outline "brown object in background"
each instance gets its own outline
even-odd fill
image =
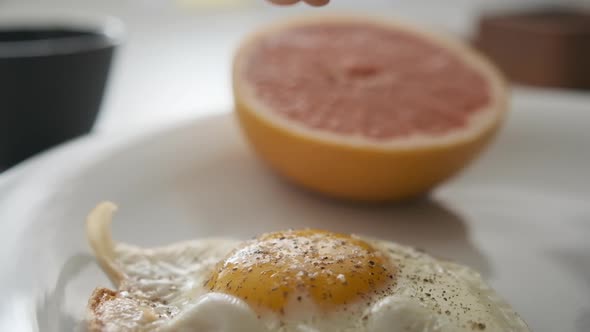
[[[590,11],[567,9],[537,9],[532,11],[507,14],[486,15],[480,20],[478,35],[475,42],[478,48],[490,57],[511,80],[520,83],[532,85],[584,89],[590,89]]]

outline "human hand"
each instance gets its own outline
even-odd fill
[[[267,0],[275,4],[280,5],[289,5],[297,3],[301,1],[303,1],[308,4],[314,6],[322,6],[328,4],[330,0]]]

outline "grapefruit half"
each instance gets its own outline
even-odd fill
[[[484,148],[498,128],[507,109],[507,89],[501,74],[485,59],[463,43],[404,23],[357,17],[316,17],[285,22],[265,28],[245,40],[235,55],[233,69],[233,87],[235,107],[241,127],[257,153],[275,170],[291,181],[309,189],[332,196],[355,200],[376,201],[404,199],[424,193],[462,169]]]

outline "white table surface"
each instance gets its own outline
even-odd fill
[[[563,3],[569,0],[422,0],[418,1],[396,0],[334,0],[330,6],[321,9],[302,6],[279,8],[268,4],[263,0],[65,0],[42,1],[22,0],[0,0],[0,18],[35,13],[42,16],[48,13],[62,13],[66,16],[78,12],[119,17],[127,29],[125,44],[120,48],[113,70],[101,114],[96,125],[96,132],[110,134],[123,131],[138,130],[205,114],[231,111],[231,99],[229,69],[233,51],[241,38],[255,27],[283,16],[295,15],[302,12],[355,11],[361,10],[416,21],[467,36],[473,31],[479,11],[512,6],[524,6],[541,3]],[[572,3],[588,3],[587,0],[571,0]],[[228,2],[238,2],[238,5],[222,5]],[[190,1],[194,6],[187,6]]]

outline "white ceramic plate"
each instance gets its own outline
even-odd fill
[[[132,138],[105,140],[86,138],[51,152],[22,166],[28,170],[15,185],[0,184],[0,219],[3,231],[0,254],[2,273],[0,280],[0,331],[71,331],[80,328],[87,299],[94,287],[110,285],[89,254],[84,234],[84,215],[98,202],[107,198],[121,205],[114,226],[115,238],[140,245],[166,244],[174,241],[211,235],[248,237],[260,232],[291,227],[313,226],[337,231],[362,233],[417,246],[437,255],[451,258],[480,270],[493,286],[514,305],[535,331],[568,331],[587,332],[590,325],[590,140],[590,105],[588,96],[539,93],[534,91],[518,91],[512,116],[491,149],[467,171],[432,194],[429,200],[386,206],[355,206],[322,198],[294,188],[275,177],[253,155],[244,142],[231,116],[226,114],[202,119]]]

